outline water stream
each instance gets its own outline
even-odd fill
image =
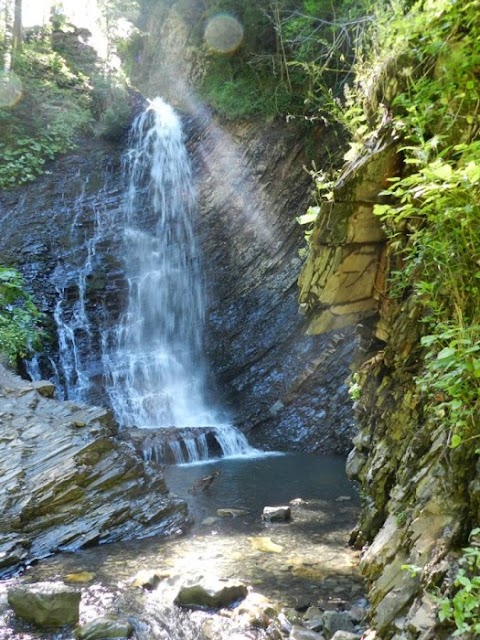
[[[346,477],[342,458],[296,454],[276,457],[225,459],[204,464],[167,467],[166,478],[170,489],[188,501],[194,523],[186,535],[175,538],[157,538],[113,544],[46,559],[20,577],[0,585],[0,638],[30,640],[72,640],[72,629],[64,629],[56,634],[36,630],[13,618],[2,595],[12,583],[60,580],[73,584],[71,575],[84,573],[83,581],[73,583],[82,590],[81,623],[108,614],[128,619],[134,624],[134,640],[198,640],[205,637],[217,640],[245,640],[266,638],[263,630],[244,629],[233,619],[210,612],[186,612],[172,604],[180,584],[201,577],[240,580],[268,598],[278,607],[302,608],[312,605],[328,608],[346,608],[363,597],[363,586],[357,572],[358,554],[345,544],[358,514],[359,502],[356,490]],[[292,520],[288,523],[264,523],[261,518],[263,506],[285,504],[292,501]],[[150,591],[134,585],[140,571],[154,571],[163,577],[158,587]],[[190,493],[195,480],[214,470],[221,472],[206,492]],[[219,627],[213,635],[202,635],[206,624]],[[232,510],[233,517],[219,517],[218,509]],[[268,542],[273,543],[275,551],[267,551]]]

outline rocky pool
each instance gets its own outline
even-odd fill
[[[292,626],[302,628],[304,610],[348,611],[365,607],[362,583],[357,573],[358,553],[347,546],[349,534],[355,523],[359,508],[359,501],[355,487],[346,479],[343,458],[293,454],[211,461],[207,463],[167,467],[165,471],[169,490],[188,502],[192,523],[186,532],[167,538],[153,538],[101,546],[74,553],[54,555],[31,567],[22,576],[0,583],[0,639],[5,640],[66,640],[74,637],[73,627],[40,631],[16,618],[7,601],[7,591],[16,585],[48,581],[73,585],[81,591],[80,623],[85,624],[106,615],[129,622],[136,640],[213,640],[292,637]],[[234,608],[219,612],[182,609],[172,603],[181,584],[202,581],[238,581],[270,601],[276,612],[287,612],[270,624],[252,626],[252,618],[237,616]],[[290,505],[291,521],[266,523],[261,517],[264,506]],[[196,488],[199,480],[215,472],[219,472],[208,488]]]

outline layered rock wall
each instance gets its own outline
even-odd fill
[[[312,236],[311,254],[300,276],[300,302],[308,307],[311,333],[357,322],[362,334],[361,351],[356,355],[355,390],[358,395],[355,406],[359,432],[353,440],[354,446],[347,463],[348,474],[361,485],[363,508],[358,528],[352,533],[352,542],[364,550],[361,568],[369,586],[372,626],[380,640],[437,640],[449,637],[452,631],[438,622],[436,594],[449,589],[458,568],[459,547],[467,541],[468,531],[478,523],[479,485],[476,458],[469,449],[459,450],[449,448],[449,433],[438,417],[426,414],[416,380],[424,365],[422,309],[415,294],[408,290],[402,298],[390,296],[386,283],[389,272],[403,268],[401,259],[387,243],[378,220],[372,216],[372,203],[381,201],[380,193],[389,177],[402,174],[402,162],[387,134],[381,146],[366,150],[360,159],[347,165],[334,191],[334,201],[323,206]]]
[[[117,427],[108,411],[71,402],[59,402],[49,397],[55,392],[51,383],[28,383],[0,366],[0,470],[2,481],[0,487],[0,574],[6,574],[59,550],[71,551],[93,544],[179,532],[186,525],[186,505],[177,499],[170,498],[162,475],[142,459],[129,444],[117,439]]]

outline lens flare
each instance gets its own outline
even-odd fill
[[[12,72],[0,72],[0,107],[12,107],[19,101],[22,95],[22,84],[20,79]]]
[[[205,40],[208,46],[213,50],[220,53],[232,53],[239,47],[243,39],[244,31],[242,24],[233,16],[226,14],[219,14],[211,18],[205,30]]]

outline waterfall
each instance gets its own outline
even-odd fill
[[[231,456],[253,452],[243,435],[223,419],[207,399],[207,369],[203,353],[204,295],[199,257],[192,226],[195,209],[195,196],[191,169],[180,121],[173,109],[157,97],[134,122],[124,162],[125,199],[122,219],[123,254],[128,285],[128,299],[126,308],[114,330],[105,333],[103,340],[103,358],[107,391],[118,422],[124,427],[135,426],[143,429],[201,427],[212,428],[223,455]],[[183,442],[183,448],[170,442],[177,463],[205,459],[208,452],[201,438],[196,444],[191,440]]]

